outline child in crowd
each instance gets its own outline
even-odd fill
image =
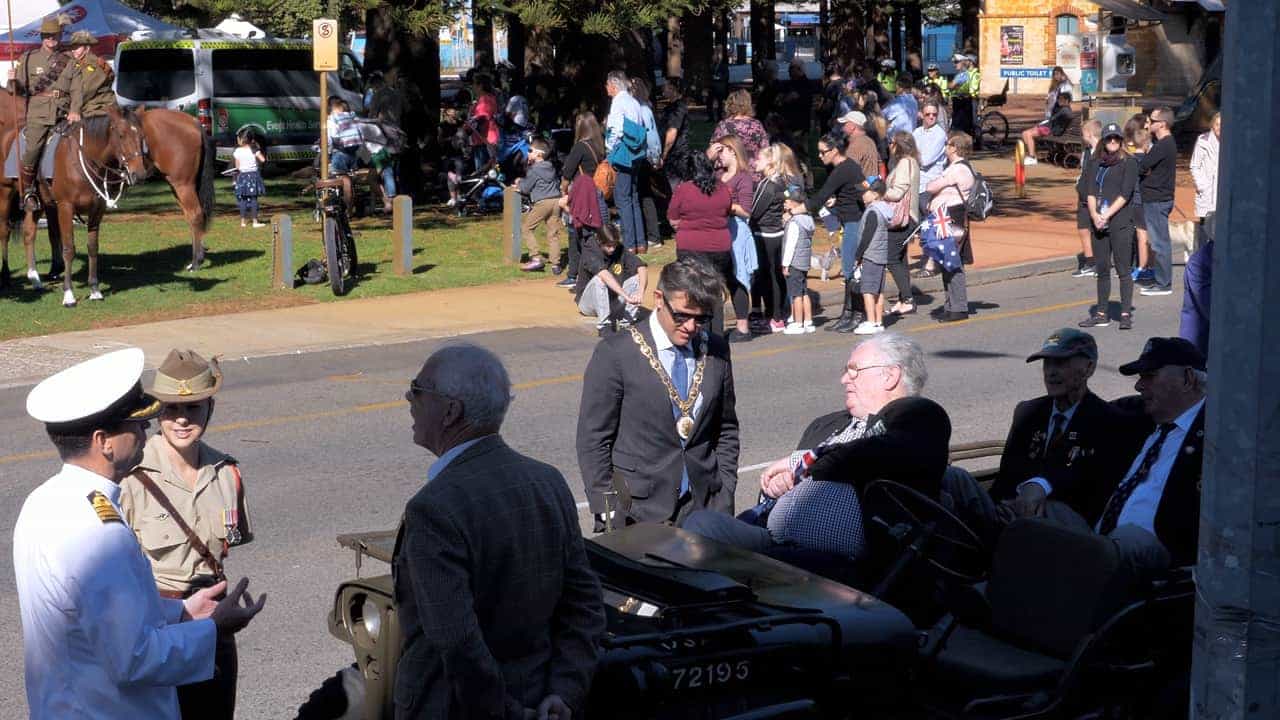
[[[786,223],[781,260],[782,272],[786,279],[787,296],[791,306],[792,317],[782,333],[792,335],[815,332],[812,320],[812,303],[807,291],[807,274],[810,264],[814,223],[808,212],[803,192],[799,186],[791,185],[784,193],[784,208],[786,212]]]
[[[893,216],[894,206],[882,199],[886,189],[883,180],[876,179],[863,194],[863,202],[866,208],[860,228],[859,244],[854,256],[861,274],[860,287],[863,297],[867,319],[855,327],[854,334],[866,335],[883,332],[884,295],[883,291],[885,270],[888,262],[888,226]]]
[[[265,162],[265,157],[255,142],[250,132],[242,131],[237,135],[237,146],[232,155],[235,171],[234,189],[243,229],[251,221],[254,228],[266,227],[264,223],[259,222],[259,197],[265,194],[265,188],[260,171],[260,164]]]
[[[1077,256],[1078,266],[1076,271],[1072,273],[1072,277],[1089,277],[1097,275],[1092,247],[1092,223],[1087,204],[1088,183],[1084,178],[1084,170],[1096,149],[1101,137],[1102,125],[1099,120],[1093,119],[1083,123],[1081,131],[1083,149],[1080,162],[1080,174],[1077,179],[1076,187],[1079,203],[1077,209],[1077,228],[1082,250]]]
[[[529,250],[530,260],[520,267],[524,271],[536,271],[544,269],[544,263],[539,252],[535,231],[542,224],[546,223],[546,234],[552,275],[559,275],[561,271],[560,258],[560,234],[563,226],[560,217],[559,199],[561,195],[559,174],[553,164],[549,161],[550,145],[539,137],[531,142],[528,158],[528,166],[524,177],[516,180],[516,187],[529,200],[531,208],[525,216],[522,226],[523,241]]]
[[[647,265],[637,254],[624,251],[620,241],[620,230],[612,223],[605,223],[595,235],[595,239],[585,239],[582,244],[574,298],[582,315],[597,317],[597,333],[602,336],[609,332],[615,319],[621,326],[633,322],[640,306],[647,279]]]

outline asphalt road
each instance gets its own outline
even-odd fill
[[[230,574],[250,576],[251,589],[269,594],[266,609],[240,637],[240,717],[287,719],[319,682],[352,659],[351,652],[327,633],[326,618],[338,582],[355,575],[352,555],[334,543],[336,534],[393,527],[434,457],[412,444],[408,410],[401,397],[423,360],[441,341],[228,362],[208,442],[240,459],[257,539],[231,553]],[[979,312],[968,323],[936,324],[923,312],[897,325],[925,346],[930,376],[926,393],[947,408],[953,423],[952,443],[1003,438],[1016,401],[1042,393],[1038,367],[1023,362],[1052,330],[1084,318],[1093,283],[1057,274],[970,289]],[[806,336],[771,336],[733,349],[742,441],[739,508],[753,503],[758,488],[756,467],[790,451],[809,419],[843,405],[838,379],[855,337],[821,332]],[[506,362],[517,391],[502,434],[514,448],[560,467],[579,501],[584,500],[573,448],[581,375],[595,341],[585,330],[524,330],[472,336],[471,340],[495,350]],[[25,717],[20,626],[12,566],[11,531],[26,494],[58,469],[58,464],[40,427],[25,416],[26,387],[0,390],[0,610],[0,698],[1,716]],[[1136,330],[1121,333],[1115,325],[1096,331],[1102,358],[1092,388],[1106,399],[1132,392],[1132,380],[1118,375],[1117,366],[1136,357],[1148,335],[1176,335],[1180,290],[1169,298],[1137,298]]]

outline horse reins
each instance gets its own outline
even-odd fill
[[[120,154],[116,159],[124,171],[114,169],[107,165],[90,159],[86,162],[83,147],[84,127],[82,123],[79,128],[77,153],[82,171],[89,185],[100,198],[104,200],[109,209],[115,209],[126,187],[134,183],[133,173],[128,170],[128,161],[143,156],[141,152],[136,152],[129,155]],[[118,188],[114,198],[110,196],[110,188],[114,183]],[[88,164],[95,165],[99,172],[95,173],[90,171]],[[115,175],[114,179],[109,176]]]

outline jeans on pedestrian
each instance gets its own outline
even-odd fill
[[[1132,277],[1130,261],[1132,257],[1135,231],[1133,226],[1126,227],[1110,227],[1102,231],[1095,227],[1092,231],[1092,246],[1096,269],[1097,301],[1095,312],[1099,314],[1107,314],[1111,287],[1111,268],[1113,264],[1119,277],[1121,313],[1131,313],[1134,282]]]
[[[645,244],[655,244],[660,242],[658,209],[652,188],[653,176],[654,172],[651,165],[646,161],[638,161],[635,166],[638,171],[636,176],[637,192],[640,201],[641,211],[645,240]]]
[[[386,200],[389,202],[395,198],[397,190],[395,176],[395,170],[393,164],[388,164],[383,166],[380,172],[380,177],[382,186]]]
[[[963,265],[957,271],[951,272],[942,269],[942,276],[945,296],[944,311],[968,314],[967,283]]]
[[[334,148],[331,153],[330,158],[330,168],[332,172],[339,174],[348,174],[357,169],[358,163],[358,156],[356,148]]]
[[[639,196],[639,179],[634,168],[616,167],[616,183],[614,193],[615,202],[619,215],[619,221],[625,247],[633,250],[645,243],[644,227]]]
[[[1193,343],[1206,358],[1208,354],[1208,348],[1213,256],[1215,244],[1212,240],[1206,243],[1189,258],[1186,265],[1184,277],[1184,297],[1181,313],[1179,336]]]
[[[610,320],[625,317],[629,320],[634,319],[638,306],[630,304],[610,290],[598,275],[592,278],[587,284],[578,302],[579,311],[584,315],[597,317],[597,327],[606,325]],[[643,292],[639,285],[639,276],[635,275],[623,282],[622,287],[626,294],[633,294]]]
[[[1174,203],[1170,201],[1144,202],[1144,209],[1151,263],[1156,286],[1160,288],[1169,288],[1172,283],[1172,249],[1169,228],[1169,219]]]
[[[855,266],[855,258],[859,241],[858,235],[861,225],[861,221],[851,221],[843,223],[843,233],[840,250],[842,271],[847,283],[852,281]]]
[[[717,511],[702,509],[690,513],[684,520],[681,527],[685,530],[716,541],[754,552],[764,552],[777,545],[766,528],[751,524],[727,514]]]

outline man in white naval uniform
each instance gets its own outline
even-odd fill
[[[14,562],[24,638],[26,692],[32,720],[80,718],[180,718],[175,686],[211,678],[217,634],[238,632],[261,610],[265,597],[255,602],[245,593],[246,579],[227,594],[225,581],[181,601],[160,598],[148,562],[118,510],[119,482],[140,460],[149,420],[157,415],[160,403],[142,391],[143,352],[136,348],[109,353],[64,370],[37,385],[27,397],[27,413],[43,423],[64,464],[59,473],[34,490],[26,499],[14,528]]]

